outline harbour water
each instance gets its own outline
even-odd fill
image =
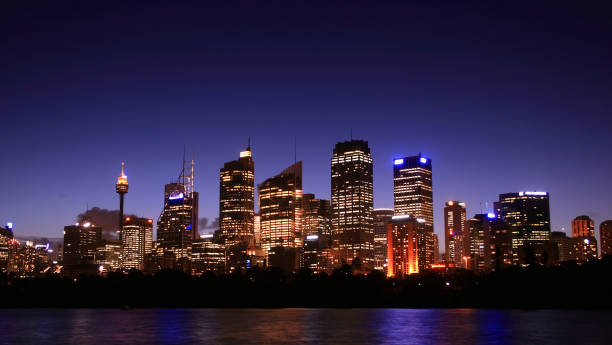
[[[104,309],[0,309],[0,344],[70,344],[79,345],[102,344],[265,344],[446,344],[450,345],[477,344],[536,344],[540,345],[577,344],[612,344],[612,311],[543,310],[539,311],[452,309],[136,309],[128,310]]]

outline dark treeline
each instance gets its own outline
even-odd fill
[[[454,270],[443,274],[430,272],[410,276],[405,279],[388,279],[379,271],[368,275],[354,274],[350,266],[344,266],[330,274],[315,274],[303,269],[291,275],[274,268],[264,270],[251,269],[248,273],[225,275],[206,274],[200,277],[193,277],[177,271],[160,271],[153,277],[134,270],[128,274],[112,273],[106,277],[82,276],[75,280],[52,275],[40,278],[14,279],[5,275],[0,277],[0,307],[247,307],[409,307],[413,308],[462,307],[485,308],[612,308],[612,256],[579,265],[568,263],[560,266],[546,267],[533,265],[526,268],[513,268],[485,275],[475,275],[472,271]]]

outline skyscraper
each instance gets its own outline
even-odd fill
[[[490,234],[491,256],[492,261],[491,268],[497,270],[511,266],[512,264],[513,253],[512,248],[512,234],[503,220],[497,218],[495,214],[492,213],[487,215],[489,219]]]
[[[385,208],[373,209],[374,221],[374,269],[386,272],[387,270],[387,225],[391,220],[394,214],[394,210]]]
[[[210,272],[223,273],[225,270],[226,255],[225,257],[225,248],[223,244],[216,241],[213,235],[207,233],[206,235],[202,235],[200,239],[196,240],[192,243],[192,275],[201,275],[206,272]]]
[[[242,243],[247,245],[254,245],[254,164],[250,147],[245,150],[240,152],[239,159],[225,163],[223,168],[220,171],[220,188],[219,219],[220,232],[219,236],[223,244],[228,248],[235,244]]]
[[[373,195],[373,170],[372,159],[367,141],[359,140],[352,140],[345,142],[338,142],[335,146],[331,163],[331,190],[332,222],[332,247],[334,251],[335,263],[340,264],[344,263],[351,264],[357,257],[365,269],[372,268],[374,263]]]
[[[464,236],[466,236],[466,214],[465,203],[457,201],[447,201],[444,209],[445,225],[445,259],[448,264],[453,264],[457,267],[464,267],[464,262],[463,257],[468,254],[464,252],[465,247],[464,242]]]
[[[151,252],[153,240],[153,219],[130,217],[126,217],[123,222],[122,234],[122,243],[121,250],[122,254],[121,267],[124,269],[131,269],[144,270],[144,259],[147,254]]]
[[[414,156],[395,159],[393,167],[394,179],[394,207],[395,215],[412,215],[417,218],[425,219],[425,225],[430,226],[433,232],[433,202],[432,179],[432,160],[420,154],[418,156]]]
[[[9,222],[4,228],[0,228],[0,273],[8,273],[9,263],[9,248],[14,236],[12,228],[13,228],[13,223]]]
[[[495,215],[491,214],[476,214],[474,217],[468,220],[466,228],[467,232],[465,247],[466,255],[468,259],[467,265],[469,269],[485,272],[490,272],[492,263],[490,236],[490,219],[495,218]]]
[[[524,250],[532,251],[534,247],[540,246],[550,239],[550,223],[549,196],[548,192],[532,191],[513,193],[500,194],[499,201],[494,204],[497,216],[505,222],[512,234],[513,264],[519,264],[519,249]]]
[[[124,197],[128,192],[129,185],[128,184],[127,177],[124,172],[125,163],[123,161],[121,164],[121,174],[118,178],[116,184],[116,193],[118,193],[120,198],[120,202],[119,215],[118,225],[119,239],[121,240],[122,233],[121,233],[124,214]]]
[[[404,215],[400,216],[393,216],[390,222],[387,223],[387,277],[403,277],[406,275],[419,272],[419,257],[418,236],[419,228],[425,228],[425,220],[422,219],[418,220],[414,217],[409,215]]]
[[[572,237],[595,237],[595,231],[594,222],[591,218],[586,215],[578,216],[571,221],[572,231]]]
[[[74,225],[64,226],[64,232],[63,255],[63,273],[66,275],[75,275],[79,273],[96,273],[97,269],[96,260],[96,253],[98,245],[100,245],[102,240],[101,235],[102,231],[101,227],[95,226],[88,217],[85,217]]]
[[[306,236],[315,234],[325,236],[329,239],[331,232],[331,206],[329,200],[315,198],[315,195],[307,193],[303,195],[303,235]]]
[[[190,175],[184,159],[182,171],[177,182],[165,185],[164,196],[164,208],[158,219],[157,227],[158,254],[162,263],[161,268],[179,269],[187,272],[191,271],[189,264],[191,249],[191,244],[198,234],[198,207],[199,195],[193,189],[194,164],[191,160],[191,168]]]
[[[600,233],[601,251],[601,255],[612,255],[612,220],[606,220],[600,224]]]
[[[270,255],[282,255],[281,260],[291,257],[299,261],[299,253],[302,248],[303,241],[302,234],[303,227],[302,176],[302,162],[299,161],[286,169],[279,174],[266,180],[258,185],[259,207],[261,234],[261,247]],[[292,263],[287,265],[283,264],[282,267],[290,267],[295,265]],[[268,259],[271,264],[279,262]],[[283,249],[271,250],[278,247]]]

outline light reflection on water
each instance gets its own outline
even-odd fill
[[[483,344],[555,344],[609,344],[612,337],[612,311],[542,311],[446,309],[145,309],[123,311],[112,309],[30,309],[26,310],[0,310],[0,344],[70,344],[79,345],[102,344],[254,344],[285,343],[318,344],[438,344],[444,345]]]

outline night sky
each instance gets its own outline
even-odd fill
[[[330,198],[330,160],[335,143],[352,137],[369,141],[374,161],[375,208],[392,207],[392,159],[421,152],[433,160],[435,232],[443,234],[443,202],[453,199],[467,202],[468,217],[483,210],[502,193],[536,189],[550,192],[552,229],[570,229],[570,219],[583,213],[591,216],[597,224],[612,217],[612,55],[610,9],[593,2],[490,2],[462,4],[439,2],[406,5],[401,2],[261,2],[267,6],[229,1],[212,6],[206,2],[114,2],[50,1],[45,3],[5,1],[0,6],[0,48],[1,179],[0,222],[14,221],[17,236],[38,235],[62,237],[63,226],[72,223],[85,206],[118,209],[118,197],[113,189],[122,161],[126,161],[130,190],[126,197],[126,212],[157,219],[162,208],[163,186],[179,175],[184,145],[196,161],[196,190],[200,192],[200,215],[212,219],[218,217],[219,171],[224,162],[236,159],[251,135],[257,184],[293,163],[293,142],[297,140],[297,158],[304,161],[304,190],[323,198]]]

